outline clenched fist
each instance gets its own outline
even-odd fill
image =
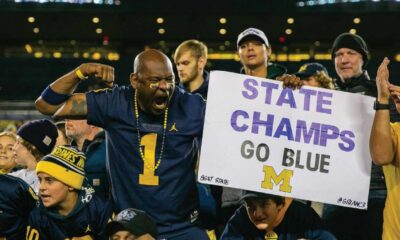
[[[84,76],[90,76],[94,77],[99,80],[103,81],[107,86],[112,87],[114,82],[114,69],[112,66],[96,63],[84,63],[79,66],[77,70],[79,69]]]

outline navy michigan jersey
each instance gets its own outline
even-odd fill
[[[98,196],[94,195],[94,190],[90,185],[85,185],[80,192],[77,204],[72,212],[67,216],[59,215],[55,209],[47,208],[44,207],[41,202],[37,207],[33,209],[29,217],[29,224],[27,228],[26,235],[26,240],[71,240],[75,238],[91,240],[92,239],[107,239],[104,232],[106,224],[111,220],[112,214],[112,210],[111,203],[101,200]]]
[[[24,239],[25,236],[29,213],[36,206],[37,198],[32,188],[22,179],[6,174],[0,174],[0,238],[5,236],[7,240],[19,240]]]
[[[107,136],[107,148],[108,154],[107,165],[112,187],[112,196],[116,212],[132,207],[144,210],[156,220],[161,234],[183,228],[186,222],[194,223],[198,216],[198,199],[194,169],[198,154],[198,145],[195,141],[201,137],[204,120],[205,102],[201,96],[189,94],[177,87],[170,100],[164,145],[160,163],[158,163],[162,146],[164,114],[157,116],[147,114],[139,110],[139,130],[134,112],[134,89],[130,86],[115,87],[110,90],[86,93],[88,113],[87,119],[89,124],[96,125],[105,129]],[[144,161],[139,151],[140,146],[145,156]]]

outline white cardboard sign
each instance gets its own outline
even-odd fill
[[[283,89],[279,81],[220,71],[211,71],[198,177],[198,181],[203,183],[243,189],[355,208],[366,209],[367,205],[371,166],[368,144],[374,114],[372,97],[312,87],[303,87],[299,90]]]

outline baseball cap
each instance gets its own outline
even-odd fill
[[[136,236],[141,236],[145,234],[150,234],[153,238],[157,239],[157,226],[154,220],[143,211],[133,208],[129,208],[122,211],[117,215],[113,221],[108,223],[106,227],[106,232],[108,236],[112,236],[114,234],[119,231],[124,231],[122,230],[128,231]]]
[[[248,28],[242,32],[238,35],[237,42],[237,46],[238,48],[243,41],[243,40],[247,39],[251,37],[254,37],[260,40],[268,47],[270,46],[269,43],[269,42],[264,32],[256,28]]]
[[[309,77],[315,74],[319,71],[321,72],[325,72],[328,76],[329,75],[327,70],[322,64],[316,63],[306,63],[299,68],[298,72],[294,73],[296,76],[301,78],[304,77]]]

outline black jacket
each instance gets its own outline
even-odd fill
[[[358,93],[364,95],[375,97],[377,96],[377,93],[376,82],[369,77],[368,73],[365,69],[362,74],[358,77],[350,79],[350,81],[346,82],[344,82],[338,79],[335,80],[335,89],[343,91],[353,93]]]

